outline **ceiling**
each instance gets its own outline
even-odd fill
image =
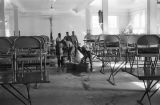
[[[9,1],[10,4],[14,4],[14,5],[18,6],[19,10],[19,11],[24,12],[48,12],[48,14],[50,10],[57,12],[63,13],[64,12],[69,12],[71,11],[78,12],[84,9],[93,1],[95,0],[6,0]],[[53,7],[51,10],[51,6]]]
[[[54,11],[56,13],[69,13],[73,12],[77,13],[82,10],[89,6],[89,5],[96,8],[102,8],[102,0],[4,0],[11,4],[18,6],[19,10],[19,11],[24,12],[31,12],[35,13],[48,14]],[[133,8],[141,4],[145,4],[146,0],[110,0],[108,1],[109,5],[109,8],[119,8],[128,9]],[[53,7],[53,9],[51,9],[51,4]]]
[[[147,0],[108,0],[109,9],[115,9],[113,8],[118,9],[130,9],[140,7],[144,5],[145,5]],[[102,9],[102,0],[94,0],[90,5],[94,7],[100,8],[101,7]]]
[[[89,0],[56,0],[55,2],[51,0],[16,0],[27,10],[45,10],[50,9],[51,5],[52,4],[53,4],[53,8],[55,8],[57,10],[64,11],[72,9]]]

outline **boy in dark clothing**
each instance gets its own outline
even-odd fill
[[[83,45],[85,46],[79,47],[81,46],[78,46],[78,50],[83,54],[83,58],[81,59],[81,63],[86,63],[87,58],[89,58],[90,66],[90,70],[92,73],[92,57],[91,53],[88,49],[87,46]]]

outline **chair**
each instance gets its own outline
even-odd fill
[[[42,46],[41,41],[37,38],[29,36],[21,36],[16,39],[14,45],[15,56],[16,62],[15,60],[16,65],[15,69],[17,74],[17,82],[28,83],[39,83],[48,81],[47,73],[45,67],[45,54],[42,53]],[[44,61],[44,66],[43,64]]]
[[[141,37],[140,37],[137,42],[137,49],[138,47],[137,51],[139,51],[136,53],[140,56],[142,53],[143,55],[143,56],[147,54],[150,54],[147,56],[151,55],[152,57],[154,53],[155,55],[159,54],[159,45],[160,41],[158,36],[154,35],[145,35]]]
[[[138,66],[138,67],[137,71],[138,69],[137,75],[138,79],[143,81],[145,87],[145,91],[143,95],[139,101],[136,101],[141,104],[142,104],[142,102],[145,96],[147,96],[149,101],[149,104],[151,105],[151,97],[159,90],[154,88],[156,85],[160,80],[160,75],[157,74],[158,69],[157,68],[158,61],[159,57],[159,48],[160,40],[158,36],[156,35],[144,35],[140,37],[139,36],[137,43],[137,50],[136,48],[137,55],[138,57],[142,57],[143,59],[142,58],[143,62],[143,66],[141,67]],[[137,65],[142,62],[138,61]],[[153,93],[150,92],[153,91]]]
[[[0,37],[0,83],[1,87],[7,91],[16,98],[24,104],[27,105],[27,103],[30,103],[30,105],[31,105],[30,93],[29,92],[29,86],[28,84],[24,84],[27,90],[27,97],[18,89],[13,85],[19,84],[23,84],[24,83],[19,83],[16,81],[17,77],[18,74],[16,73],[15,68],[15,64],[13,44],[15,42],[9,39],[11,38],[4,37]]]
[[[108,79],[108,80],[112,85],[116,85],[115,84],[114,76],[119,72],[121,67],[123,67],[124,63],[124,61],[122,59],[121,53],[121,49],[120,38],[116,35],[104,35],[99,38],[99,43],[101,51],[101,55],[100,56],[102,61],[102,65],[101,72],[104,73],[105,73],[105,66],[108,66],[110,69],[111,73]]]
[[[127,42],[127,35],[119,35],[118,38],[119,36],[121,46],[123,46],[121,47],[126,49],[128,40]]]
[[[41,39],[42,37],[44,41],[44,51],[48,54],[50,54],[51,47],[50,49],[51,45],[52,44],[54,43],[52,43],[49,41],[49,37],[45,35],[40,35]],[[55,53],[55,48],[54,49],[54,55]],[[54,45],[52,46],[55,47]]]
[[[37,38],[26,36],[20,36],[11,41],[10,38],[4,37],[0,37],[0,85],[12,95],[25,105],[31,105],[30,88],[30,84],[33,83],[49,83],[47,71],[43,68],[43,64],[42,63],[44,59],[44,55],[41,50],[42,48],[41,42]],[[26,88],[27,92],[27,95],[21,91],[15,86],[17,84],[23,84]]]
[[[102,54],[104,54],[105,44],[105,36],[104,35],[100,35],[98,40],[97,43],[98,46],[96,56],[97,54],[98,59],[102,60],[104,55]]]
[[[14,76],[13,65],[12,60],[13,62],[12,56],[12,52],[11,54],[12,49],[12,45],[9,39],[5,37],[0,37],[0,84],[6,83],[10,83],[14,82]]]
[[[90,42],[94,42],[95,40],[95,39],[94,35],[86,35],[84,38],[84,42],[86,43]]]
[[[135,35],[126,35],[127,41],[126,57],[126,64],[125,71],[128,73],[133,74],[135,67],[135,65],[138,65],[136,63],[138,62],[136,61],[141,59],[137,57],[136,54],[136,50],[137,42],[138,38],[142,36],[143,35],[139,35],[133,34]]]
[[[41,47],[45,52],[45,46],[46,48],[45,43],[46,43],[44,38],[41,36],[31,36],[39,40],[42,46]]]
[[[46,64],[48,64],[47,61],[48,47],[50,46],[48,46],[46,41],[44,37],[42,36],[32,36],[38,39],[41,43],[42,47],[41,45],[43,56],[44,54],[44,63],[43,61],[44,68],[46,68]]]
[[[47,44],[49,41],[49,37],[45,35],[40,35],[45,41]]]

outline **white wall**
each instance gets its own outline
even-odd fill
[[[86,34],[85,17],[83,14],[84,13],[80,14],[74,15],[76,14],[72,14],[68,13],[70,14],[58,15],[53,16],[53,23],[52,21],[53,27],[52,29],[53,33],[53,38],[55,39],[60,31],[61,35],[62,33],[62,37],[64,37],[66,32],[68,31],[71,35],[71,31],[74,30],[78,38],[80,43],[83,43],[83,39]],[[45,35],[49,36],[50,34],[50,25],[49,16],[41,16],[25,15],[21,14],[19,18],[19,28],[22,36],[23,35]]]
[[[22,16],[22,14],[19,18],[19,28],[21,35],[29,36],[34,35],[45,35],[49,36],[50,29],[49,18],[50,17],[36,16],[27,15],[29,16]]]
[[[14,34],[14,15],[13,10],[6,10],[5,13],[5,17],[6,23],[5,27],[6,31],[6,36],[13,36]]]
[[[109,14],[107,15],[112,16],[118,16],[118,24],[119,32],[122,33],[120,32],[124,30],[125,27],[126,29],[126,27],[129,23],[129,13],[127,9],[109,9]]]
[[[157,33],[160,34],[160,7],[158,7],[157,12],[157,21],[158,19],[157,24]],[[159,4],[159,6],[160,6],[160,5]]]
[[[118,16],[118,24],[119,32],[120,32],[128,25],[129,21],[129,13],[127,8],[127,10],[125,9],[117,9],[109,8],[108,13],[109,16]],[[91,15],[98,15],[98,9],[92,9],[91,11]]]
[[[147,0],[142,4],[140,4],[142,5],[129,10],[129,14],[131,18],[132,16],[133,15],[137,13],[139,13],[143,10],[145,10],[145,16],[146,14],[145,18],[146,22],[145,29],[145,33],[149,33],[148,32],[152,34],[156,34],[158,33],[159,35],[160,31],[160,20],[159,22],[160,16],[160,7],[159,3],[157,6],[156,1],[153,0],[149,1],[149,5],[152,7],[149,9],[148,10],[150,10],[149,18],[148,19],[149,19],[151,20],[147,20],[147,5]],[[148,26],[148,30],[147,28]],[[150,22],[152,23],[149,23]]]
[[[5,21],[4,8],[4,0],[1,0],[0,5],[0,36],[5,36]]]
[[[66,32],[69,32],[70,36],[71,34],[71,33],[74,29],[76,36],[77,34],[78,39],[80,43],[83,43],[84,37],[86,35],[86,31],[85,16],[83,15],[79,15],[69,14],[67,15],[61,15],[53,17],[53,37],[56,38],[59,32],[63,35],[62,36],[63,38],[66,34]]]
[[[143,33],[147,33],[147,19],[146,15],[147,17],[147,12],[146,5],[142,5],[141,7],[137,7],[130,9],[129,10],[129,18],[130,22],[132,22],[134,21],[132,21],[134,17],[136,14],[140,14],[140,16],[143,10],[145,13],[145,20],[144,18],[145,22],[145,27],[144,31],[146,31]],[[130,23],[132,24],[134,23]]]

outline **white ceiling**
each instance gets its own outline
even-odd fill
[[[90,3],[90,6],[97,8],[102,8],[102,0],[55,0],[53,5],[54,11],[57,13],[64,13],[68,12],[70,13],[71,11],[78,12],[86,8]],[[19,10],[22,12],[28,12],[45,13],[50,13],[51,4],[52,2],[50,1],[54,1],[54,0],[4,0],[7,1],[9,3],[13,4],[19,7]],[[109,8],[119,8],[128,9],[133,8],[139,5],[140,7],[143,4],[145,4],[146,0],[109,0]]]
[[[147,0],[108,0],[108,4],[110,9],[114,8],[117,9],[130,9],[140,7],[144,5],[145,5]],[[102,0],[94,0],[90,5],[97,8],[102,8]]]
[[[11,0],[9,1],[21,8],[18,9],[25,11],[46,11],[51,9],[51,5],[53,4],[53,6],[54,10],[62,12],[63,11],[68,11],[73,10],[78,12],[79,11],[85,8],[89,3],[93,1],[94,0],[54,0],[56,1],[54,3],[51,1],[55,1],[53,0]]]
[[[17,0],[25,9],[30,10],[43,10],[50,9],[52,3],[51,0]],[[87,0],[56,0],[53,5],[53,7],[57,10],[65,11],[73,8],[77,6],[77,5],[82,3],[86,1]]]

